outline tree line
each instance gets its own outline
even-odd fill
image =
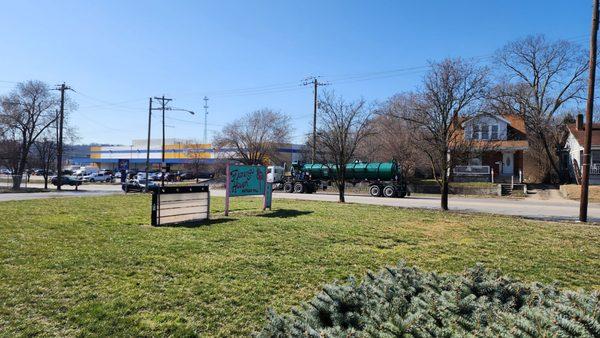
[[[41,81],[32,80],[17,84],[13,90],[6,95],[0,96],[0,167],[8,168],[12,175],[12,188],[16,190],[21,187],[23,176],[29,168],[33,166],[42,169],[46,188],[48,181],[48,173],[55,168],[57,151],[57,136],[60,100],[58,94],[51,89],[49,85]],[[68,121],[69,112],[76,109],[76,105],[67,99],[65,107],[65,120]],[[66,122],[65,134],[66,138],[75,138],[75,132]]]
[[[535,164],[539,180],[545,182],[565,182],[560,166],[560,153],[566,131],[565,124],[572,122],[584,99],[582,94],[586,88],[585,76],[588,70],[587,53],[580,45],[566,40],[549,40],[541,34],[510,42],[495,52],[489,65],[460,57],[429,62],[429,69],[416,89],[394,95],[383,102],[368,104],[363,100],[349,101],[331,91],[321,94],[318,103],[318,120],[316,141],[318,162],[336,165],[339,169],[334,181],[339,190],[339,200],[344,203],[344,190],[346,182],[345,164],[357,160],[382,161],[395,159],[405,175],[429,172],[441,187],[441,208],[447,211],[450,171],[456,165],[489,149],[463,137],[459,122],[480,114],[516,115],[524,119],[530,155]],[[249,114],[225,127],[215,139],[215,146],[235,149],[235,158],[247,164],[264,164],[267,160],[277,162],[277,145],[290,142],[293,129],[290,118],[285,114],[267,108]],[[307,138],[306,145],[311,148],[312,136]]]

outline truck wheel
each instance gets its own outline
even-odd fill
[[[369,188],[369,192],[371,196],[376,197],[382,196],[381,195],[381,188],[377,185],[371,185]]]
[[[293,191],[293,187],[292,183],[288,182],[286,182],[283,187],[283,191],[286,193],[292,193]]]
[[[296,182],[294,185],[294,193],[303,193],[305,192],[305,188],[304,184],[300,182]]]
[[[91,178],[89,181],[92,183],[95,182],[95,179]]]
[[[383,196],[388,197],[395,197],[396,195],[396,190],[393,186],[389,185],[387,186],[385,186],[383,190]]]

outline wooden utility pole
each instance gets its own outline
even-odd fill
[[[587,222],[589,185],[589,176],[591,157],[590,159],[592,137],[594,93],[596,64],[596,58],[598,23],[599,0],[593,0],[593,5],[592,22],[590,42],[589,73],[586,112],[585,136],[584,147],[582,162],[582,180],[580,202],[579,222]]]
[[[203,99],[205,103],[203,108],[205,109],[204,122],[204,132],[203,143],[206,144],[207,144],[208,139],[207,136],[207,123],[208,107],[209,109],[208,102],[209,99],[206,95]]]
[[[61,190],[62,180],[62,168],[63,146],[63,137],[64,117],[64,113],[65,91],[72,89],[63,83],[56,89],[60,91],[60,107],[58,119],[57,141],[57,190]]]
[[[165,165],[166,167],[165,158],[165,111],[167,108],[166,106],[168,102],[172,101],[172,99],[168,98],[167,97],[166,99],[164,95],[161,97],[155,97],[154,99],[161,101],[162,119],[162,141],[161,172],[161,186],[164,187],[164,180],[165,172],[163,172]]]
[[[315,162],[316,152],[316,126],[317,120],[318,98],[318,86],[319,84],[316,78],[314,80],[314,101],[313,122],[313,133],[312,137],[313,141],[312,152],[311,161],[314,165]]]
[[[318,86],[327,85],[326,83],[322,83],[318,81],[318,77],[311,77],[304,80],[303,84],[306,85],[312,84],[313,86],[314,96],[313,123],[312,144],[311,163],[315,164],[316,154],[316,127],[317,121],[318,99]]]
[[[147,154],[146,159],[145,170],[146,188],[148,185],[149,174],[150,164],[150,157],[151,135],[151,127],[152,109],[153,111],[152,105],[153,101],[152,98],[149,98],[149,102],[148,123],[148,128],[147,149]]]

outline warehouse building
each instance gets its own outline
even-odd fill
[[[90,146],[88,156],[77,156],[69,159],[70,164],[76,166],[91,166],[103,169],[117,170],[126,167],[130,169],[142,170],[145,168],[147,152],[147,140],[143,139],[133,140],[130,146]],[[195,162],[206,164],[216,164],[232,157],[234,153],[232,149],[216,149],[210,144],[200,144],[193,140],[172,138],[165,140],[165,162],[170,165],[172,170],[184,170],[186,165]],[[285,144],[278,149],[281,162],[291,163],[293,161],[301,160],[302,145],[290,144]],[[150,146],[150,163],[153,170],[159,169],[162,161],[162,139],[151,139]]]

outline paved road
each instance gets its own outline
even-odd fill
[[[565,220],[574,221],[578,219],[579,205],[577,201],[558,199],[542,200],[531,198],[520,199],[459,197],[451,196],[449,201],[450,209],[456,211],[476,212],[519,216],[528,218],[550,220]],[[101,184],[82,185],[79,192],[69,187],[64,189],[69,189],[60,193],[54,191],[45,193],[0,193],[0,201],[19,200],[60,197],[91,196],[98,196],[114,194],[122,194],[119,185]],[[376,198],[368,196],[350,195],[345,198],[350,203],[370,204],[410,208],[439,209],[439,196],[415,195],[405,198]],[[276,192],[273,199],[293,199],[337,202],[337,195],[327,193],[311,194],[289,194]],[[595,222],[600,222],[600,203],[591,203],[589,207],[589,220]],[[215,196],[224,196],[224,190],[214,189],[210,192]]]

